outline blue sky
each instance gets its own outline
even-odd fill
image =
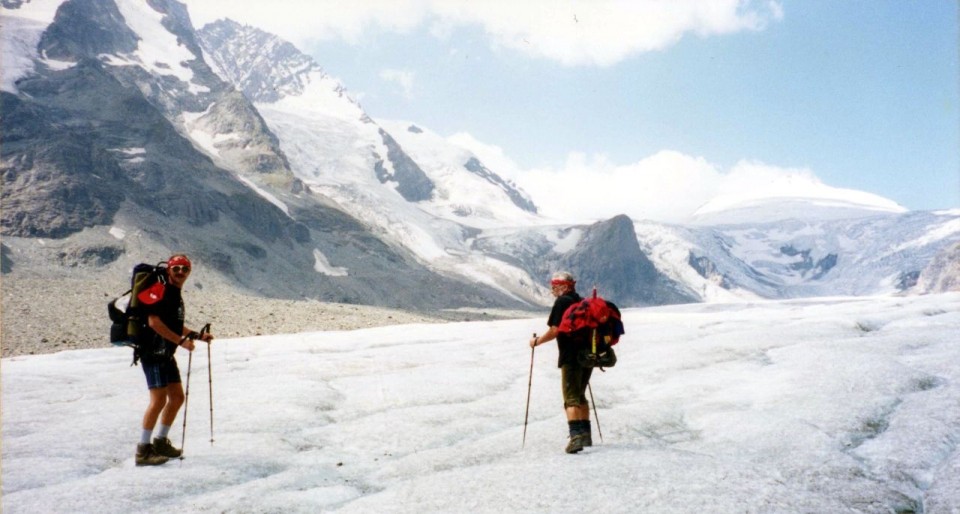
[[[957,1],[904,2],[899,0],[739,2],[732,0],[677,2],[528,2],[524,3],[435,1],[360,2],[347,10],[324,1],[301,2],[262,11],[254,3],[187,0],[196,25],[227,16],[288,38],[344,84],[374,118],[411,120],[444,136],[454,136],[486,148],[494,169],[537,191],[535,181],[523,182],[525,174],[556,185],[573,184],[581,177],[601,183],[606,175],[656,174],[657,178],[636,184],[638,190],[662,187],[677,196],[693,189],[692,205],[723,189],[719,184],[746,164],[776,174],[803,176],[837,188],[861,190],[887,198],[911,210],[960,207],[960,85]],[[697,181],[714,183],[708,191],[698,191]]]

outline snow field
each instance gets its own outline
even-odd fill
[[[215,341],[212,353],[215,443],[211,444],[207,358],[203,347],[193,355],[185,459],[153,468],[135,468],[132,456],[147,395],[141,370],[129,367],[129,352],[123,349],[88,350],[3,359],[3,512],[320,512],[579,512],[599,506],[610,512],[954,512],[960,507],[960,396],[959,293],[918,297],[828,298],[797,301],[689,305],[627,310],[617,368],[595,373],[592,383],[603,443],[594,420],[594,446],[577,455],[563,454],[567,428],[562,410],[555,348],[546,344],[535,351],[526,446],[521,448],[530,359],[529,335],[544,330],[544,319],[383,327],[345,332],[323,332]],[[183,411],[171,435],[179,446]],[[177,356],[185,376],[187,355]]]

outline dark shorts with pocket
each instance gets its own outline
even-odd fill
[[[566,364],[561,367],[561,373],[562,389],[564,401],[564,408],[576,406],[589,405],[586,396],[586,392],[592,372],[593,368],[585,368],[577,364]]]
[[[165,387],[170,384],[182,382],[179,369],[175,359],[171,358],[154,363],[148,363],[141,360],[141,365],[145,375],[148,387],[150,389]]]

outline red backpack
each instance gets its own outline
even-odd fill
[[[578,336],[587,341],[578,356],[578,360],[583,367],[613,367],[616,362],[616,356],[612,347],[618,343],[621,335],[625,333],[620,312],[616,305],[598,296],[595,287],[592,296],[570,306],[564,313],[558,331],[562,333]]]

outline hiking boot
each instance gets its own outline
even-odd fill
[[[585,447],[591,447],[592,445],[592,437],[591,433],[588,432],[586,433],[581,434],[582,440],[582,446]]]
[[[182,450],[175,448],[169,439],[165,437],[163,438],[153,438],[153,448],[157,454],[169,458],[179,458],[182,454]]]
[[[569,441],[565,449],[565,453],[571,454],[579,452],[583,449],[583,436],[584,435],[580,434],[570,436]]]
[[[166,457],[158,454],[155,450],[153,444],[138,444],[135,458],[136,466],[147,466],[160,465],[166,463],[169,459]]]

